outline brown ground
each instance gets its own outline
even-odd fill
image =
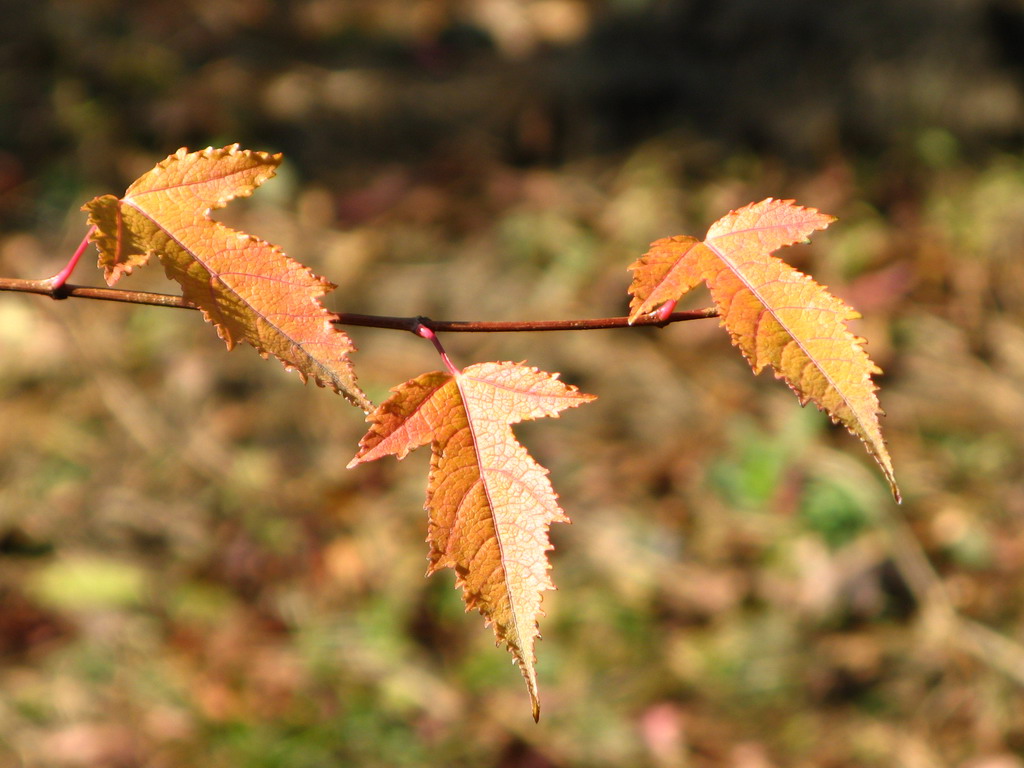
[[[118,190],[176,147],[231,143],[286,153],[281,176],[221,218],[272,241],[340,286],[328,301],[335,310],[458,319],[538,319],[622,314],[630,262],[657,236],[700,233],[726,210],[766,196],[791,197],[839,216],[833,228],[783,255],[858,308],[880,378],[885,430],[906,501],[897,509],[862,446],[767,375],[755,378],[713,320],[657,330],[446,337],[456,362],[526,359],[601,397],[595,404],[516,431],[550,473],[574,524],[555,528],[554,579],[538,652],[544,717],[534,726],[522,681],[477,615],[465,615],[450,573],[424,580],[426,454],[345,470],[365,425],[358,411],[242,348],[230,354],[194,313],[0,293],[0,767],[157,766],[526,766],[1021,768],[1024,764],[1024,180],[1020,7],[1011,3],[865,3],[832,12],[818,3],[350,2],[50,2],[7,4],[0,44],[0,275],[40,278],[55,271],[84,234],[83,201]],[[430,344],[396,332],[352,328],[361,380],[371,397],[438,364]],[[138,288],[172,291],[153,266],[128,280]],[[99,284],[90,263],[74,279]]]

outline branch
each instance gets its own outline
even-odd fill
[[[11,278],[0,278],[0,291],[13,291],[47,295],[56,300],[62,300],[68,298],[81,298],[147,305],[151,305],[190,309],[199,308],[179,296],[148,292],[83,286],[70,284],[56,284],[54,278],[34,280]]]
[[[336,324],[410,331],[417,335],[420,325],[436,332],[508,332],[593,330],[645,326],[662,327],[672,323],[717,317],[719,313],[713,307],[699,310],[674,312],[662,318],[657,312],[638,318],[631,327],[627,317],[617,317],[574,320],[485,322],[432,320],[424,317],[398,317],[342,313],[337,313]],[[0,291],[26,292],[49,296],[54,299],[79,298],[197,310],[195,305],[176,295],[66,284],[55,286],[53,279],[33,280],[0,277]]]

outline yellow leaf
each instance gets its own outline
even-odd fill
[[[629,268],[634,271],[630,322],[668,302],[676,300],[702,280],[708,285],[724,326],[757,374],[767,365],[794,390],[803,405],[811,401],[861,439],[882,470],[897,502],[901,497],[878,419],[881,412],[871,374],[881,373],[862,347],[864,340],[852,335],[845,324],[860,315],[809,277],[770,254],[778,248],[803,241],[814,231],[827,227],[834,218],[817,210],[770,198],[730,213],[711,226],[703,243],[687,236],[657,240],[648,252]]]
[[[456,373],[432,372],[395,387],[392,396],[367,418],[371,425],[349,467],[387,455],[402,458],[415,448],[430,443],[432,454],[426,502],[430,567],[427,574],[449,566],[455,570],[467,609],[477,609],[492,626],[498,642],[504,642],[514,656],[527,683],[535,720],[540,716],[534,650],[542,592],[552,588],[546,552],[552,548],[547,533],[551,522],[568,522],[547,477],[547,471],[537,464],[513,435],[511,425],[523,420],[551,416],[595,398],[559,381],[556,375],[507,362],[478,364]]]
[[[211,220],[209,213],[237,197],[247,196],[273,175],[282,156],[239,149],[238,145],[189,153],[183,148],[135,181],[120,199],[110,195],[96,198],[83,206],[96,229],[93,239],[100,251],[99,262],[110,285],[157,254],[168,277],[181,284],[184,297],[199,307],[230,348],[240,340],[253,346],[263,356],[273,355],[304,379],[311,377],[320,386],[328,386],[368,412],[373,406],[359,388],[348,356],[355,348],[348,336],[333,325],[336,315],[327,311],[318,300],[335,286],[288,257],[279,247]]]

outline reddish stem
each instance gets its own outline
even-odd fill
[[[444,363],[447,369],[453,376],[457,376],[461,373],[457,367],[453,364],[446,351],[434,331],[418,319],[413,331],[417,335],[430,341],[438,352]]]
[[[54,292],[63,287],[70,276],[76,267],[81,257],[85,251],[90,241],[91,236],[97,227],[94,225],[89,228],[80,244],[67,263],[60,271],[45,281],[50,284]]]
[[[672,315],[677,304],[677,300],[673,300],[664,302],[654,315],[660,322],[666,322]]]

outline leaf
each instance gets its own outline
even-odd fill
[[[230,349],[240,340],[251,345],[264,357],[272,354],[302,377],[340,393],[367,412],[373,407],[358,386],[348,354],[356,349],[347,335],[332,324],[338,317],[324,308],[318,299],[336,287],[289,257],[276,246],[212,220],[208,214],[237,197],[246,197],[274,174],[282,156],[239,149],[237,144],[218,149],[209,148],[189,154],[183,147],[134,182],[120,199],[110,195],[98,197],[83,206],[96,229],[93,239],[100,251],[99,263],[110,286],[157,254],[168,277],[181,285],[184,297],[199,307]]]
[[[704,280],[721,315],[721,322],[757,374],[767,365],[794,390],[803,405],[810,401],[861,439],[880,467],[897,502],[900,494],[878,420],[880,409],[871,375],[880,371],[863,350],[864,340],[849,333],[846,322],[861,315],[810,278],[770,254],[778,248],[805,241],[813,231],[826,228],[835,218],[814,209],[795,205],[794,201],[769,198],[729,213],[711,226],[703,242],[688,236],[661,239],[651,245],[650,251],[629,267],[633,272],[630,322],[681,296]]]
[[[552,548],[547,534],[551,522],[568,522],[546,473],[515,439],[510,426],[522,420],[557,416],[560,411],[595,399],[558,380],[557,375],[509,362],[473,364],[460,373],[431,372],[394,387],[393,394],[368,417],[370,427],[349,467],[390,454],[402,459],[412,450],[430,442],[432,453],[425,507],[428,512],[429,574],[447,566],[454,569],[468,609],[477,609],[493,627],[498,642],[504,642],[518,663],[530,693],[535,720],[539,715],[534,646],[543,590],[553,589],[546,552]]]

